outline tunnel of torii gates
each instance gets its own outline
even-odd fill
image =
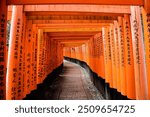
[[[36,90],[38,84],[42,83],[46,76],[63,63],[64,56],[66,57],[83,61],[102,79],[109,84],[109,87],[115,89],[123,95],[128,97],[130,99],[139,99],[141,100],[150,99],[150,13],[150,0],[76,0],[0,0],[0,99],[5,100],[18,100],[22,99],[33,90]]]

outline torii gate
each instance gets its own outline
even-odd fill
[[[148,0],[136,0],[128,1],[116,0],[118,1],[110,0],[105,1],[95,0],[94,1],[88,0],[85,1],[81,0],[69,0],[71,1],[63,0],[50,0],[52,1],[46,0],[37,1],[31,0],[1,0],[0,3],[0,46],[1,48],[0,53],[1,51],[0,60],[0,76],[1,74],[0,79],[1,84],[0,87],[0,99],[6,99],[6,34],[7,16],[7,11],[8,5],[27,5],[40,4],[38,5],[45,4],[80,4],[85,5],[89,4],[98,5],[135,5],[144,6],[147,11],[147,13],[150,13],[150,9],[147,8],[150,8],[150,1]],[[26,8],[27,11],[31,11],[33,10],[27,7]],[[50,32],[48,31],[52,29],[45,29],[45,32]],[[40,21],[34,21],[37,22],[42,22]],[[40,27],[40,25],[38,24],[39,26],[37,27]],[[44,25],[42,27],[46,28],[44,26]],[[117,11],[120,12],[122,11]]]

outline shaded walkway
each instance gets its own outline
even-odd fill
[[[78,65],[67,61],[64,61],[64,65],[62,73],[52,82],[53,83],[48,85],[50,86],[43,87],[42,92],[36,92],[36,97],[35,95],[34,99],[45,99],[49,100],[53,99],[60,100],[79,100],[96,99],[103,99],[103,98],[99,93],[98,91],[90,80],[89,76],[88,75],[84,69]],[[27,98],[30,99],[32,98]]]

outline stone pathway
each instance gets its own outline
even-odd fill
[[[64,100],[99,100],[103,99],[103,98],[93,84],[90,79],[85,69],[84,69],[78,65],[67,61],[64,61],[64,66],[63,71],[59,76],[59,77],[55,79],[53,83],[49,87],[46,91],[46,95],[45,95],[47,99]]]

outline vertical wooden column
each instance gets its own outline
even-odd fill
[[[81,60],[82,59],[82,55],[81,46],[78,47],[79,60]]]
[[[53,52],[54,56],[54,64],[53,71],[57,66],[57,42],[58,41],[54,40],[54,54]]]
[[[24,78],[23,63],[23,59],[24,55],[23,57],[24,51],[24,23],[25,25],[24,19],[24,15],[26,14],[22,14],[21,19],[20,27],[21,26],[22,26],[21,29],[22,29],[21,33],[21,37],[19,41],[18,54],[18,61],[19,59],[18,64],[19,64],[18,69],[19,69],[18,72],[18,89],[17,87],[18,90],[18,94],[17,92],[18,96],[17,95],[18,99],[22,99],[23,97],[23,88]],[[23,11],[23,5],[22,7],[22,13]]]
[[[92,47],[93,49],[92,41],[92,37],[89,42],[89,46],[90,58],[90,68],[93,69],[93,60],[92,62],[93,58],[92,60],[93,56],[93,54]]]
[[[79,47],[75,47],[76,55],[76,59],[80,60],[79,55]]]
[[[68,56],[71,57],[71,48],[68,47]]]
[[[43,38],[42,39],[43,41],[42,46],[41,50],[42,48],[42,61],[41,59],[42,63],[40,64],[42,64],[41,68],[42,72],[42,79],[41,83],[44,79],[45,75],[45,61],[46,63],[45,58],[45,51],[46,37],[46,33],[43,33]]]
[[[136,99],[135,90],[135,80],[134,71],[134,67],[133,52],[132,40],[131,31],[130,20],[130,16],[128,15],[124,15],[124,21],[123,19],[124,29],[124,37],[125,41],[124,39],[125,43],[125,62],[126,70],[125,72],[126,76],[125,74],[126,78],[126,83],[127,97],[130,99]]]
[[[115,50],[115,44],[114,31],[114,26],[112,25],[110,25],[110,39],[111,45],[110,43],[111,47],[111,51],[112,65],[112,75],[113,85],[112,83],[113,88],[117,88],[117,84],[116,73],[116,62],[115,53],[116,55]]]
[[[7,9],[6,0],[0,0],[0,100],[2,100],[6,99],[6,31],[7,27],[6,29],[7,23]]]
[[[44,46],[45,44],[44,53],[44,59],[45,57],[44,61],[45,59],[44,66],[44,79],[43,80],[46,78],[47,74],[46,68],[47,66],[47,33],[45,33],[45,42]]]
[[[104,28],[102,30],[103,35],[104,49],[104,54],[105,68],[105,76],[106,82],[110,84],[111,87],[112,85],[112,68],[110,67],[112,67],[111,63],[112,65],[111,60],[111,52],[110,37],[110,32],[108,27]]]
[[[48,42],[49,40],[48,47],[48,54],[49,52],[48,57],[48,68],[49,70],[48,71],[50,74],[51,70],[51,39],[52,38],[48,37]]]
[[[95,71],[98,75],[99,73],[100,66],[99,63],[100,65],[99,60],[100,58],[99,53],[99,49],[100,51],[99,46],[100,46],[99,37],[97,33],[94,37],[94,39],[95,43],[94,41],[95,49],[95,66],[96,64],[95,69]]]
[[[46,38],[45,36],[46,40],[45,53],[45,61],[46,59],[45,68],[45,77],[49,74],[48,69],[48,36],[46,32],[46,36],[45,34]]]
[[[117,89],[120,93],[121,91],[121,87],[120,74],[120,58],[119,54],[120,56],[119,48],[119,44],[118,31],[118,22],[116,21],[114,21],[114,32],[115,46],[115,52],[116,66],[116,75]]]
[[[107,58],[108,60],[107,56],[106,52],[107,54],[106,47],[106,39],[105,28],[102,28],[102,37],[103,41],[104,55],[104,59],[105,71],[104,69],[105,76],[105,80],[107,83],[107,77],[108,77],[106,72],[107,70],[107,60],[108,62]]]
[[[102,33],[103,32],[99,33],[98,37],[99,35],[99,57],[100,55],[99,62],[99,67],[100,65],[99,69],[100,67],[99,72],[99,76],[102,78],[106,77],[105,76],[105,72],[104,59],[104,47],[103,42]]]
[[[25,50],[25,46],[28,46],[25,44],[26,36],[26,16],[24,12],[23,17],[23,24],[22,35],[21,39],[22,37],[22,52],[23,50],[22,54],[23,52],[22,57],[22,94],[23,92],[22,97],[23,99],[26,95],[25,90],[25,78],[26,80],[25,75],[26,70],[25,72],[26,66],[25,61],[26,63],[25,57],[26,51]]]
[[[32,21],[31,20],[27,20],[26,25],[26,31],[25,46],[25,66],[26,64],[25,71],[25,93],[28,94],[30,93],[31,89],[31,85],[32,81],[31,83],[32,73]]]
[[[48,76],[49,72],[49,67],[48,69],[49,65],[49,38],[47,34],[47,39],[46,52],[47,56],[46,54],[47,64],[46,68],[47,74]]]
[[[136,94],[136,99],[148,99],[148,94],[147,79],[145,65],[145,55],[144,48],[143,37],[141,21],[141,14],[140,7],[134,6],[132,6],[131,9],[131,20],[132,34],[133,48],[134,64],[135,78]]]
[[[31,71],[32,69],[31,75],[32,79],[31,77],[31,90],[37,89],[36,88],[37,80],[36,82],[37,79],[36,77],[37,73],[36,75],[37,70],[36,72],[37,68],[37,64],[36,66],[37,60],[37,38],[36,33],[37,35],[37,29],[35,24],[33,24],[32,27],[32,34],[31,47],[32,53],[31,51],[32,56],[31,61]]]
[[[89,47],[90,57],[90,67],[93,71],[93,55],[94,57],[93,52],[93,38],[91,38],[89,43]],[[83,56],[82,57],[83,59]]]
[[[150,99],[150,14],[147,13],[143,7],[142,12],[143,19],[144,29],[144,39],[145,45],[146,59],[146,69],[148,84],[148,99]]]
[[[119,45],[119,49],[120,53],[119,51],[120,55],[120,77],[121,89],[121,93],[124,95],[126,95],[126,82],[125,69],[126,71],[125,62],[125,50],[124,45],[125,47],[124,40],[124,34],[123,21],[123,17],[120,17],[119,15],[118,20],[118,27],[119,25],[118,30]]]
[[[107,47],[107,51],[108,55],[107,53],[108,57],[107,55],[108,61],[108,73],[107,71],[108,75],[108,79],[109,85],[112,89],[113,85],[112,72],[112,60],[111,47],[111,35],[110,28],[109,26],[106,32],[107,34],[106,42],[107,46],[106,49]]]
[[[37,57],[37,83],[40,84],[42,79],[42,71],[41,73],[42,69],[41,71],[42,63],[41,65],[42,60],[41,62],[42,56],[42,45],[43,39],[42,41],[43,37],[43,30],[40,30],[39,28],[38,33],[38,44]]]
[[[19,48],[20,50],[19,46],[21,38],[22,32],[21,33],[22,29],[23,15],[23,7],[21,6],[13,6],[12,20],[11,23],[10,40],[9,50],[8,57],[8,64],[7,68],[8,66],[7,75],[7,99],[11,99],[14,100],[19,98],[17,97],[21,97],[21,91],[20,93],[21,87],[21,77],[18,75],[20,74],[18,62],[19,62]],[[19,87],[19,91],[18,89]]]
[[[93,52],[93,56],[92,60],[93,64],[93,71],[96,72],[96,42],[95,37],[92,38],[93,44],[92,50]]]
[[[55,62],[56,64],[56,59],[54,53],[56,53],[55,48],[56,47],[55,44],[54,40],[52,38],[51,42],[52,40],[51,45],[51,61],[52,65],[51,63],[52,67],[52,70],[54,70]]]
[[[47,65],[48,69],[48,73],[50,73],[50,56],[51,58],[50,53],[50,37],[48,35],[48,49],[47,47],[48,51],[48,57],[47,55],[48,59],[48,67]]]
[[[52,69],[51,68],[51,39],[49,37],[49,73],[50,73]]]
[[[87,63],[89,66],[89,62],[90,58],[89,60],[90,55],[89,50],[89,41],[87,41],[86,46],[86,51],[87,59]],[[80,57],[82,58],[82,53],[80,53]],[[80,48],[79,46],[79,50],[80,52]]]
[[[83,60],[81,61],[85,61],[85,55],[86,57],[85,52],[85,43],[84,45],[83,43],[82,48]],[[95,69],[95,68],[94,67],[94,69]]]

